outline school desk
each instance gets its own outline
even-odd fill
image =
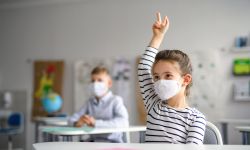
[[[91,142],[93,143],[83,142],[49,142],[47,143],[39,143],[33,144],[34,149],[37,150],[88,150],[250,150],[250,146],[244,145],[205,145],[185,144],[174,144],[154,143],[150,143],[152,144],[146,143],[142,143],[144,144],[138,143],[97,143]]]
[[[35,125],[35,142],[38,142],[39,140],[39,127],[42,125],[48,126],[46,125],[55,126],[67,126],[68,124],[67,120],[69,119],[66,117],[37,117],[34,119]]]
[[[119,132],[124,132],[126,135],[126,142],[130,143],[130,132],[139,132],[140,136],[140,139],[143,138],[143,135],[146,130],[146,126],[132,126],[121,128],[93,128],[85,126],[80,128],[72,127],[44,127],[42,130],[43,133],[47,133],[46,134],[49,140],[47,141],[56,141],[58,140],[58,136],[62,136],[64,141],[72,141],[73,136],[77,136],[95,134],[101,134]]]
[[[218,122],[221,124],[222,130],[223,143],[226,144],[228,144],[228,125],[229,123],[242,124],[249,124],[250,126],[250,119],[222,119]]]
[[[237,126],[236,129],[242,133],[242,143],[245,145],[250,145],[250,126]]]

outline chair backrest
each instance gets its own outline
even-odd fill
[[[212,144],[223,145],[222,138],[222,137],[219,130],[218,129],[215,125],[208,121],[207,120],[206,127],[203,143],[206,144]]]

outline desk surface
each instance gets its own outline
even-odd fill
[[[227,118],[223,118],[225,119],[220,119],[219,122],[222,123],[239,123],[250,124],[250,119],[237,119]]]
[[[186,144],[179,144],[181,145],[173,144],[162,144],[164,143],[158,144],[160,143],[152,144],[145,144],[134,143],[130,144],[124,143],[97,143],[77,142],[50,142],[46,143],[39,143],[33,144],[34,149],[37,150],[81,150],[85,149],[90,150],[153,150],[151,149],[164,150],[168,149],[171,150],[249,150],[250,146],[238,145],[202,145]]]
[[[250,132],[250,126],[239,126],[235,127],[236,129],[242,132]]]
[[[35,120],[37,122],[41,122],[47,125],[53,125],[60,126],[64,126],[68,125],[68,118],[66,117],[36,117]]]
[[[41,130],[44,132],[47,132],[51,134],[60,135],[76,135],[93,134],[101,134],[105,133],[122,132],[131,132],[146,131],[146,126],[132,126],[124,128],[93,128],[85,126],[85,127],[80,128],[72,127],[45,127]]]

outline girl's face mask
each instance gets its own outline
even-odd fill
[[[166,80],[162,79],[157,81],[154,83],[154,88],[156,93],[160,98],[160,99],[164,101],[164,100],[168,100],[173,97],[177,94],[178,94],[181,88],[181,85],[177,82],[179,81],[173,80]]]
[[[154,89],[156,93],[162,101],[168,100],[176,95],[180,92],[183,85],[184,84],[185,76],[182,76],[179,64],[176,62],[161,60],[160,60],[155,64],[154,65],[153,70],[152,72],[154,81]]]

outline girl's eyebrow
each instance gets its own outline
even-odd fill
[[[172,72],[166,71],[168,72],[163,72],[163,74],[167,74],[168,73],[172,74]]]
[[[161,74],[172,74],[172,72],[166,71],[168,72],[164,72]],[[158,75],[158,73],[153,73],[153,75]]]

